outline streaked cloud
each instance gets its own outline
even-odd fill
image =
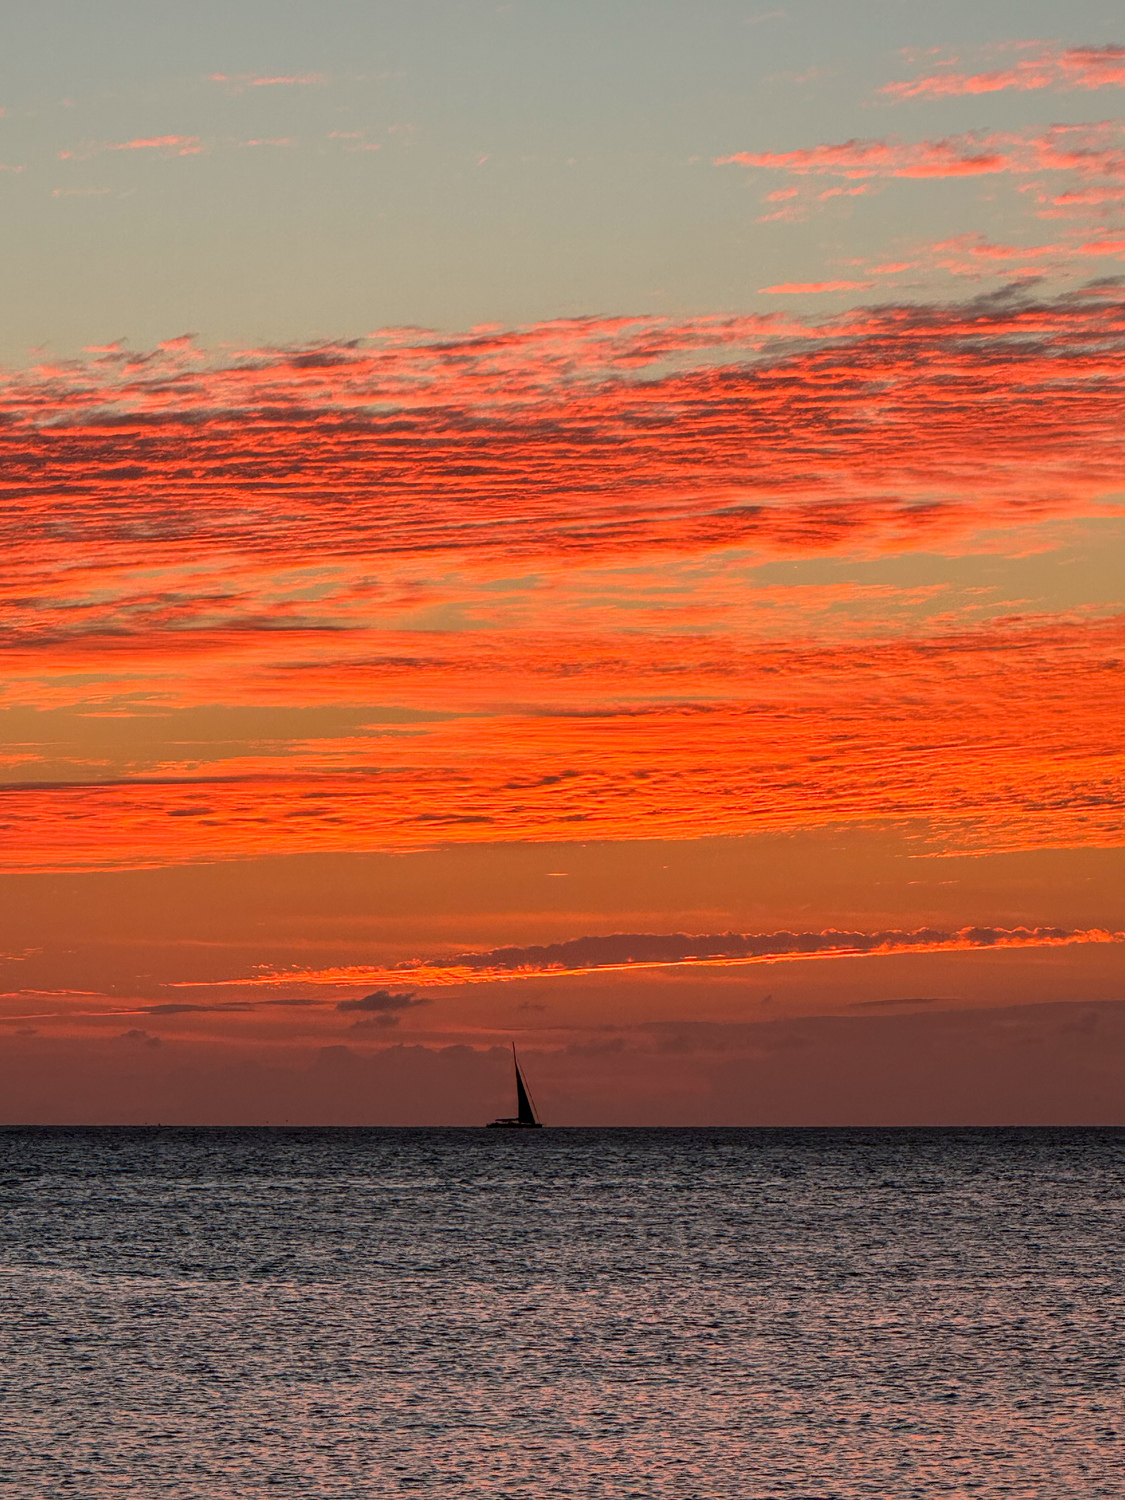
[[[715,158],[715,165],[739,165],[786,172],[798,176],[835,176],[855,179],[872,178],[941,179],[1004,173],[1022,175],[1045,171],[1069,171],[1085,175],[1102,175],[1116,179],[1125,178],[1125,125],[1117,120],[1098,123],[1048,126],[1025,132],[974,132],[912,143],[895,137],[859,139],[787,151],[742,151]]]
[[[199,138],[195,136],[166,135],[157,137],[139,138],[120,143],[107,145],[104,149],[116,151],[125,150],[155,150],[171,152],[178,155],[193,154],[202,149]]]
[[[816,282],[790,282],[759,288],[760,293],[767,294],[806,295],[833,292],[870,289],[875,283],[869,281],[832,280]]]
[[[12,374],[0,390],[8,510],[0,520],[8,580],[0,611],[6,704],[118,716],[133,738],[129,753],[77,720],[65,747],[30,729],[5,749],[6,862],[22,869],[177,863],[309,850],[417,849],[459,841],[702,836],[895,820],[947,849],[1054,847],[1110,840],[1122,814],[1118,604],[1099,617],[1029,615],[1017,600],[981,619],[955,610],[919,627],[884,588],[879,630],[828,631],[831,611],[864,603],[857,589],[749,589],[714,560],[734,551],[756,561],[967,550],[1000,533],[1009,547],[1047,521],[1119,515],[1125,432],[1121,419],[1121,289],[1109,282],[1050,299],[1019,292],[943,304],[891,304],[814,319],[783,312],[684,320],[621,316],[441,335],[392,329],[367,339],[211,357],[184,334],[142,354],[109,342],[88,357]],[[338,710],[335,731],[149,744],[141,716],[234,703]],[[928,252],[1006,267],[1010,248],[976,240]],[[783,607],[787,640],[766,628]]]
[[[153,151],[162,156],[181,157],[201,154],[208,149],[197,135],[186,135],[168,134],[159,136],[141,137],[122,142],[90,142],[74,150],[64,150],[59,153],[59,160],[82,161],[102,152]]]
[[[4,865],[21,869],[120,867],[216,860],[315,850],[399,850],[488,841],[704,837],[892,823],[913,832],[921,850],[985,850],[1113,844],[1123,813],[1119,662],[1125,638],[1125,618],[1082,623],[1054,621],[841,646],[660,634],[611,638],[458,633],[362,640],[353,659],[335,652],[277,657],[275,636],[237,668],[236,648],[220,647],[194,686],[185,674],[202,671],[174,644],[156,662],[155,686],[173,676],[208,699],[354,703],[363,696],[463,708],[466,717],[410,726],[396,738],[295,741],[270,754],[220,751],[203,762],[189,746],[160,769],[99,781],[96,774],[65,781],[10,780],[4,795]]]
[[[328,83],[328,77],[324,72],[311,71],[297,74],[267,75],[248,73],[229,74],[217,73],[209,74],[209,81],[228,85],[236,92],[246,88],[308,86],[320,86]]]
[[[1123,466],[1118,377],[1123,336],[1120,292],[1108,286],[1047,300],[1014,295],[961,304],[900,304],[811,321],[780,313],[676,322],[647,318],[573,320],[449,337],[390,332],[369,341],[269,350],[214,361],[192,347],[133,354],[124,350],[11,375],[0,392],[7,481],[21,508],[7,520],[8,563],[23,580],[8,596],[33,641],[96,630],[99,615],[117,637],[147,615],[221,620],[233,551],[244,569],[289,567],[304,559],[462,554],[570,560],[641,546],[686,552],[743,544],[781,553],[829,551],[856,544],[919,546],[971,529],[1066,512],[1114,490]],[[147,566],[158,559],[197,570],[189,595],[114,600],[113,576]],[[62,528],[67,536],[68,608],[52,620],[49,596],[57,594],[57,556],[38,550]],[[293,608],[277,608],[255,628],[304,628]],[[224,577],[217,591],[202,586],[198,570],[222,557]],[[91,568],[98,589],[86,605],[81,576]],[[1058,403],[1059,379],[1066,378],[1065,421]]]
[[[955,275],[976,278],[997,273],[1019,277],[1036,274],[1049,265],[1057,271],[1068,263],[1077,263],[1081,269],[1092,259],[1125,260],[1125,233],[1090,240],[1066,241],[1036,245],[997,244],[978,234],[964,234],[934,244],[927,248],[937,266]]]
[[[953,932],[930,929],[862,933],[833,931],[796,933],[691,935],[685,934],[617,934],[583,937],[559,943],[497,949],[381,968],[355,965],[265,972],[227,983],[257,987],[411,983],[424,986],[484,983],[515,979],[566,977],[650,969],[720,967],[788,961],[1035,947],[1052,947],[1125,942],[1125,933],[1094,929],[969,927]],[[392,998],[381,991],[373,1009],[400,1009],[385,1003]],[[366,1001],[343,1001],[337,1009],[367,1009]]]
[[[877,92],[895,101],[918,99],[940,99],[958,96],[988,94],[1008,90],[1091,90],[1109,86],[1125,86],[1125,46],[1106,44],[1102,46],[1084,46],[1061,49],[1043,49],[1031,57],[1021,58],[1008,67],[973,73],[955,71],[951,67],[910,80],[888,83]]]

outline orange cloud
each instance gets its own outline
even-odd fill
[[[1050,88],[1060,91],[1125,85],[1125,47],[1108,43],[1103,47],[1087,46],[1045,52],[1033,58],[1022,59],[1009,68],[972,74],[945,71],[906,81],[888,83],[877,92],[895,100],[934,99],[966,95],[976,95],[1007,90],[1037,90]]]
[[[177,863],[309,850],[413,849],[466,841],[682,838],[893,820],[941,848],[1018,848],[1113,842],[1121,819],[1120,620],[1007,619],[986,627],[819,641],[794,599],[787,645],[763,637],[760,612],[724,619],[711,573],[676,583],[674,629],[667,572],[737,546],[759,558],[960,547],[981,528],[1020,529],[1048,517],[1111,514],[1125,461],[1121,382],[1125,311],[1113,286],[1045,301],[1015,294],[955,304],[854,309],[814,324],[779,314],[677,321],[635,317],[571,320],[446,336],[392,329],[370,340],[209,358],[183,337],[142,355],[109,344],[92,357],[10,375],[0,388],[6,508],[0,515],[8,584],[0,608],[4,703],[119,715],[137,728],[145,713],[209,705],[395,706],[415,717],[264,740],[249,730],[224,747],[192,743],[111,756],[94,730],[65,752],[21,731],[6,754],[4,859],[22,869]],[[615,623],[602,606],[530,602],[516,622],[499,607],[505,581],[533,572],[552,601],[557,580],[595,562],[629,569],[640,581]]]
[[[1088,175],[1099,174],[1117,178],[1125,177],[1125,126],[1115,120],[1096,124],[1053,126],[1034,133],[974,133],[921,142],[905,142],[895,138],[857,139],[784,152],[740,152],[715,158],[715,165],[733,164],[784,171],[797,175],[826,175],[850,178],[951,178],[1002,173],[1024,174],[1041,171],[1068,170]]]
[[[204,861],[316,850],[408,850],[479,841],[682,838],[866,825],[890,820],[935,849],[986,850],[1118,843],[1123,810],[1118,659],[1125,643],[1125,619],[1084,624],[1055,622],[835,647],[696,636],[546,639],[532,635],[413,635],[366,642],[354,659],[258,656],[236,675],[229,657],[194,689],[212,702],[257,695],[260,701],[412,703],[464,716],[402,725],[395,733],[289,742],[273,754],[180,751],[177,763],[108,780],[10,782],[4,797],[4,864],[10,869],[81,868]],[[162,663],[163,674],[191,669],[174,647]],[[54,670],[75,670],[77,660],[59,657]]]
[[[736,544],[776,551],[830,551],[851,545],[928,545],[958,532],[1085,507],[1117,485],[1125,456],[1120,414],[1121,298],[1098,294],[1039,301],[1009,297],[973,304],[852,311],[810,326],[779,315],[679,322],[654,319],[582,320],[450,338],[390,334],[370,344],[253,351],[232,361],[210,362],[191,349],[132,355],[124,351],[13,375],[0,390],[5,476],[19,507],[0,528],[14,579],[7,608],[23,612],[27,642],[96,633],[99,612],[117,642],[132,634],[128,620],[166,609],[170,627],[191,612],[223,622],[222,598],[209,589],[115,609],[113,575],[151,567],[227,565],[234,554],[271,570],[317,559],[471,555],[564,561],[644,547],[689,552]],[[65,533],[67,578],[95,569],[100,583],[88,607],[76,594],[53,622],[35,584],[58,597],[60,561],[50,541]],[[309,613],[286,609],[258,627],[301,628]],[[1057,399],[1060,379],[1067,388],[1065,420]]]
[[[410,983],[427,987],[533,978],[568,977],[649,969],[723,967],[800,960],[919,953],[934,953],[1125,942],[1125,933],[1093,929],[966,927],[953,933],[928,929],[866,933],[833,931],[796,933],[699,935],[673,934],[613,934],[521,948],[513,947],[385,967],[350,965],[312,969],[293,968],[220,982],[220,986],[283,988],[308,985],[336,987]],[[398,1010],[412,1003],[409,995],[396,998]],[[379,994],[380,1009],[393,997]]]
[[[1117,203],[1125,200],[1125,188],[1098,187],[1079,189],[1058,195],[1050,200],[1054,205],[1079,206],[1098,206]]]
[[[102,151],[114,151],[154,150],[165,156],[188,156],[202,153],[207,149],[198,136],[169,135],[139,138],[123,142],[111,143],[90,143],[77,151],[63,151],[59,153],[59,160],[84,160]]]
[[[758,288],[761,294],[788,294],[792,295],[815,294],[840,291],[869,289],[875,283],[868,281],[864,282],[842,280],[816,282],[793,282]]]
[[[1125,254],[1125,238],[1102,238],[1081,243],[1065,242],[1028,246],[996,244],[979,235],[965,234],[930,246],[939,267],[953,274],[975,277],[998,274],[1024,276],[1046,268],[1045,263],[1053,263],[1052,269],[1057,273],[1065,270],[1066,263],[1094,258],[1121,259]]]
[[[105,149],[118,150],[154,149],[164,151],[172,151],[176,154],[191,154],[202,149],[197,136],[164,135],[166,136],[133,139],[127,142],[109,145]]]

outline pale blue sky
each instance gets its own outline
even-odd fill
[[[197,0],[39,0],[0,9],[0,160],[13,170],[0,173],[5,296],[0,358],[15,363],[123,338],[140,347],[191,330],[209,345],[358,336],[389,323],[453,328],[591,313],[694,313],[779,307],[758,289],[778,283],[865,279],[855,261],[915,259],[918,246],[965,233],[1031,246],[1059,238],[1059,225],[1039,223],[1010,177],[890,182],[871,196],[816,205],[798,222],[761,223],[763,194],[786,186],[786,175],[712,164],[719,154],[791,150],[890,133],[910,142],[978,130],[1025,131],[1051,123],[1102,121],[1120,114],[1121,89],[1013,92],[890,105],[876,96],[879,86],[926,70],[899,55],[907,47],[957,52],[967,72],[1008,65],[1016,54],[989,51],[997,44],[1039,38],[1093,46],[1121,40],[1119,7],[1101,1],[921,5],[914,0],[756,0],[473,1]],[[805,298],[817,310],[891,296],[963,295],[974,287],[925,263],[890,292],[886,284]],[[183,136],[181,147],[111,150],[127,141]],[[246,78],[311,75],[324,81],[252,86]]]

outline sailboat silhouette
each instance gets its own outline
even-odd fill
[[[529,1092],[523,1079],[516,1055],[514,1044],[512,1044],[512,1056],[515,1075],[517,1102],[517,1116],[513,1118],[499,1118],[489,1122],[488,1128],[541,1128],[541,1122],[538,1118]]]

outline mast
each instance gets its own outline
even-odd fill
[[[518,1063],[513,1042],[512,1046],[513,1062],[515,1073],[517,1097],[517,1117],[520,1125],[538,1125],[538,1121],[528,1092],[525,1085]]]

